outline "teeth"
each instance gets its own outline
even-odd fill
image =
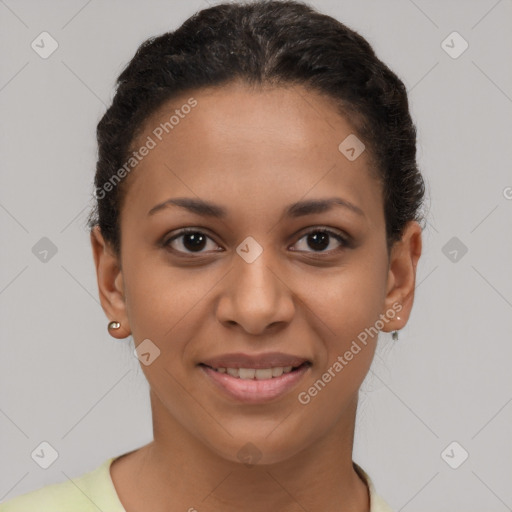
[[[282,375],[284,370],[283,367],[275,367],[277,368],[272,368],[272,377],[278,377]]]
[[[227,368],[226,370],[229,375],[233,377],[239,377],[239,369],[231,368]]]
[[[260,369],[242,368],[215,368],[216,371],[220,373],[226,373],[233,377],[245,380],[265,380],[281,376],[282,374],[291,373],[293,366],[287,366],[285,367],[277,367]]]
[[[255,372],[255,376],[256,380],[260,380],[271,379],[273,374],[272,369],[273,368],[270,368],[266,369],[257,369]]]
[[[253,369],[240,368],[239,371],[239,378],[242,379],[253,379],[257,370]]]

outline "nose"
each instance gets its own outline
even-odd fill
[[[287,325],[293,317],[295,310],[293,299],[293,293],[279,269],[278,265],[272,263],[266,256],[267,251],[264,250],[256,260],[250,263],[236,255],[232,269],[226,277],[217,309],[217,317],[220,322],[227,326],[237,325],[246,332],[255,335],[263,334],[270,330]]]

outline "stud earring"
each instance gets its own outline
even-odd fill
[[[392,333],[392,339],[395,341],[399,340],[398,339],[398,330],[394,330]],[[400,320],[400,317],[397,317],[397,320]]]
[[[108,330],[112,330],[110,329],[116,330],[120,328],[121,326],[120,322],[114,321],[110,321],[108,325]]]

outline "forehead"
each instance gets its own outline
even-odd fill
[[[246,208],[252,204],[255,209],[266,210],[274,203],[293,202],[302,198],[326,196],[338,191],[348,200],[357,204],[364,209],[371,208],[377,216],[382,209],[380,187],[369,171],[371,163],[368,151],[363,151],[359,157],[351,161],[338,149],[341,142],[356,133],[350,121],[338,114],[333,101],[300,86],[254,88],[241,83],[234,83],[226,86],[191,91],[166,103],[145,122],[143,130],[132,146],[135,150],[148,143],[153,147],[132,172],[128,186],[129,207],[148,210],[153,204],[173,196],[196,196],[219,203],[235,203],[243,201]]]

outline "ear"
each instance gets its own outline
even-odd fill
[[[421,227],[416,221],[409,221],[406,226],[401,239],[394,244],[391,249],[388,274],[386,297],[384,303],[385,309],[383,313],[392,310],[396,311],[394,318],[389,320],[383,330],[387,332],[401,329],[405,326],[409,318],[414,299],[417,263],[421,255],[422,248]]]
[[[101,305],[109,321],[118,321],[122,326],[118,329],[109,329],[109,333],[114,337],[119,339],[128,337],[131,332],[126,312],[126,308],[123,277],[120,262],[109,244],[105,242],[100,229],[97,225],[92,228],[90,235],[95,265]]]

